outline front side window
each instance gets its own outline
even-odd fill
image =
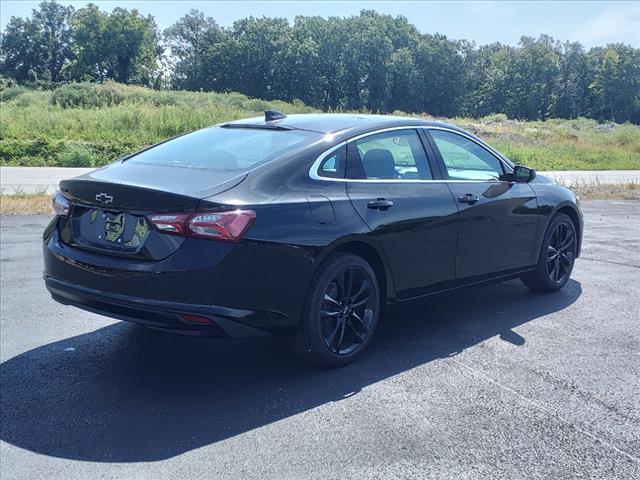
[[[127,162],[135,163],[221,170],[247,170],[296,148],[312,142],[322,135],[313,132],[298,130],[286,130],[218,127],[210,127],[170,140],[130,157]]]
[[[504,173],[500,160],[487,150],[475,142],[459,134],[441,130],[429,130],[441,155],[450,179],[455,180],[498,180]]]
[[[433,179],[422,143],[416,131],[407,129],[385,132],[364,137],[349,144],[349,155],[347,177],[354,179],[399,180]]]

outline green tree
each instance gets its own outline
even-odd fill
[[[175,88],[191,90],[210,89],[215,87],[219,82],[219,75],[212,78],[210,68],[212,57],[216,57],[214,46],[220,43],[224,35],[223,31],[212,18],[204,16],[202,12],[192,8],[189,13],[181,18],[174,25],[164,30],[164,39],[170,55],[172,70],[172,84]],[[215,63],[217,68],[220,67],[219,60]]]
[[[124,83],[152,84],[158,73],[158,60],[162,51],[159,45],[159,36],[153,16],[143,16],[135,9],[130,11],[122,8],[116,8],[110,13],[103,12],[94,4],[88,4],[86,8],[77,11],[71,22],[72,26],[71,30],[75,59],[68,69],[69,77],[75,80],[88,79],[100,80],[111,79]]]
[[[414,52],[409,48],[405,47],[394,51],[391,55],[388,62],[388,111],[399,110],[407,112],[415,112],[419,110],[422,100],[419,96],[417,86],[423,83],[424,80],[417,68],[415,62]]]
[[[588,90],[589,80],[585,52],[581,44],[577,42],[566,42],[558,47],[558,75],[553,87],[551,107],[553,116],[563,118],[575,118],[588,108]]]
[[[520,48],[516,50],[515,65],[512,70],[513,76],[512,88],[507,93],[508,97],[506,111],[508,115],[518,118],[531,120],[547,118],[551,109],[551,96],[553,87],[558,74],[558,57],[554,40],[546,35],[542,35],[537,40],[530,37],[522,37],[520,41]]]
[[[230,89],[240,91],[250,96],[259,98],[272,99],[281,97],[287,99],[287,85],[289,78],[282,77],[289,50],[289,45],[292,41],[292,30],[287,20],[283,18],[261,18],[250,17],[234,22],[226,42],[224,52],[228,58],[227,75]]]
[[[39,4],[39,9],[32,10],[32,19],[25,19],[18,17],[12,17],[8,23],[0,41],[2,54],[1,67],[1,73],[20,82],[33,82],[44,83],[60,81],[62,68],[69,62],[72,56],[70,47],[69,28],[69,21],[74,10],[72,6],[66,7],[52,1],[45,1]]]
[[[42,33],[36,21],[19,17],[11,17],[2,36],[1,44],[2,50],[2,74],[12,78],[21,83],[29,81],[36,81],[44,75],[44,53],[42,47]]]
[[[343,48],[347,40],[347,33],[343,19],[336,17],[323,18],[318,16],[310,17],[299,16],[295,18],[293,37],[297,43],[306,45],[306,49],[311,52],[311,55],[301,60],[299,67],[301,78],[296,87],[295,96],[309,104],[318,106],[325,111],[334,110],[341,106],[341,81],[345,70],[348,66],[344,60]],[[305,85],[302,79],[306,79]]]
[[[464,90],[464,73],[463,68],[464,60],[460,52],[458,43],[448,40],[446,36],[440,35],[423,35],[416,48],[416,65],[423,79],[419,84],[419,96],[422,100],[422,111],[441,116],[453,116],[459,113],[462,106],[462,97]]]
[[[421,34],[405,17],[384,15],[368,9],[349,17],[296,17],[292,26],[285,18],[251,17],[236,21],[230,28],[221,28],[213,19],[194,9],[163,32],[163,46],[153,17],[140,15],[139,11],[116,8],[107,13],[91,3],[76,12],[51,0],[46,0],[27,19],[11,17],[0,40],[0,74],[22,83],[35,83],[42,86],[69,80],[114,80],[125,83],[159,85],[160,61],[165,61],[172,87],[193,90],[239,91],[255,98],[292,100],[296,98],[324,110],[365,110],[384,113],[399,110],[446,116],[504,113],[513,118],[545,119],[551,116],[570,118],[581,116],[640,123],[640,49],[619,43],[585,50],[578,42],[561,43],[548,36],[522,37],[517,47],[498,44],[476,46],[473,42],[449,39],[442,35]]]
[[[70,41],[70,30],[69,23],[74,11],[73,6],[64,6],[54,1],[44,1],[39,5],[39,9],[33,11],[33,16],[34,20],[39,26],[41,30],[42,49],[45,68],[49,73],[50,78],[52,82],[59,82],[62,78],[61,74],[64,66],[71,60],[72,56]]]
[[[347,19],[346,26],[347,31],[346,40],[343,46],[343,60],[346,66],[341,71],[341,77],[340,82],[343,92],[344,107],[348,109],[359,109],[364,108],[374,111],[383,111],[385,106],[386,74],[386,65],[393,50],[391,41],[387,33],[387,18],[372,11],[363,10],[360,15]]]
[[[590,69],[593,73],[593,79],[589,87],[591,110],[591,115],[599,119],[615,120],[619,122],[630,120],[637,122],[640,120],[640,50],[621,44],[611,44],[604,48],[594,48],[588,53]]]

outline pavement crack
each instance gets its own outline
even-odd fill
[[[483,379],[512,394],[539,410],[553,417],[579,432],[589,437],[596,442],[613,450],[631,460],[640,464],[640,458],[620,448],[608,441],[595,434],[588,431],[565,418],[541,404],[525,396],[516,390],[508,386],[502,384],[496,380],[476,369],[469,366],[454,358],[450,358],[450,360],[475,376]]]
[[[616,265],[629,267],[633,268],[640,269],[640,266],[619,262],[617,262],[613,261],[580,256],[580,260],[586,260],[604,263],[607,263]]]

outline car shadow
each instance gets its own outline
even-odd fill
[[[88,333],[39,347],[12,358],[0,365],[2,426],[1,438],[8,443],[37,453],[70,459],[99,462],[133,462],[162,460],[357,394],[363,387],[436,359],[451,356],[495,336],[520,346],[527,340],[514,332],[514,328],[570,306],[581,294],[580,283],[571,281],[562,291],[552,294],[534,294],[516,282],[437,296],[389,309],[366,356],[356,363],[340,369],[328,370],[309,365],[292,356],[279,338],[235,340],[198,339],[156,332],[125,323],[119,323]]]

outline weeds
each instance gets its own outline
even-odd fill
[[[84,83],[61,86],[52,92],[28,90],[22,87],[11,87],[0,92],[0,164],[19,166],[101,166],[125,154],[172,136],[220,122],[262,114],[267,107],[290,113],[306,113],[316,111],[298,101],[290,103],[252,99],[238,93],[157,91],[142,87],[124,85],[113,82],[99,84]],[[542,122],[520,122],[507,119],[504,114],[493,114],[478,120],[464,118],[444,119],[472,131],[516,162],[542,170],[585,170],[640,169],[640,127],[629,124],[612,124],[600,125],[594,120],[582,118],[567,120],[552,119]],[[393,114],[405,115],[402,111]]]
[[[30,194],[0,195],[0,215],[19,215],[42,214],[53,214],[51,196],[46,194],[38,193],[36,194]]]

